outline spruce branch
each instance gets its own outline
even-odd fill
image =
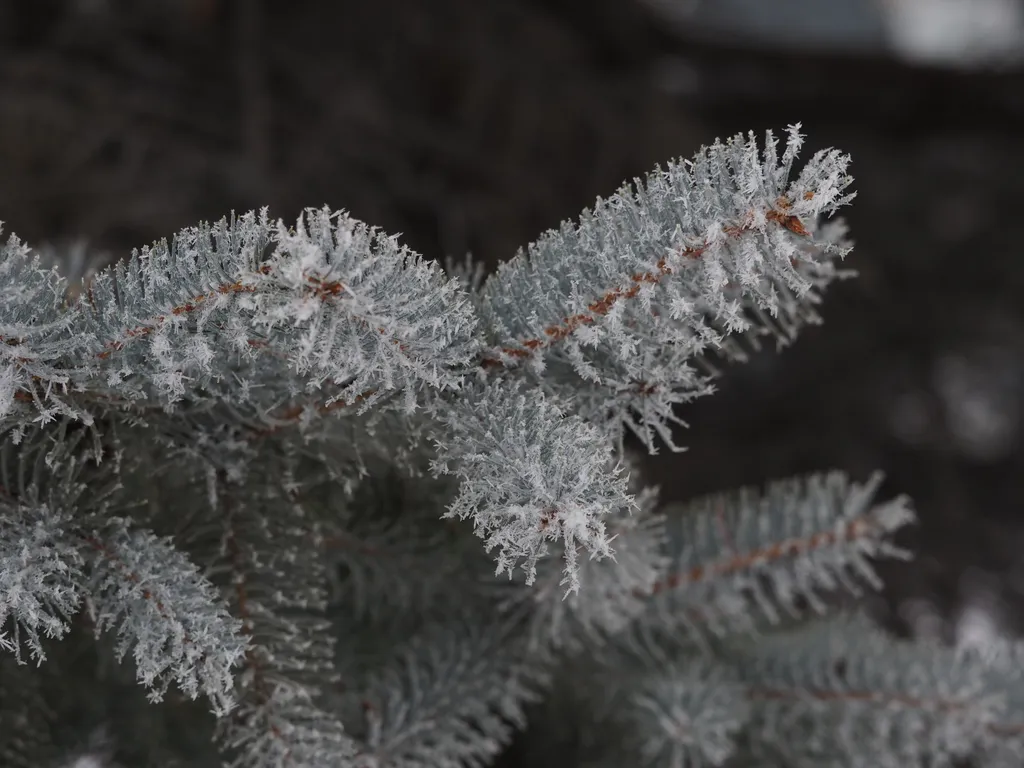
[[[91,414],[75,408],[63,398],[75,380],[87,374],[75,365],[69,368],[62,358],[78,344],[78,331],[75,315],[63,311],[64,282],[55,268],[43,269],[40,258],[12,234],[6,243],[0,245],[0,419],[13,411],[19,399],[32,404],[44,424],[60,413],[91,424]]]
[[[685,606],[694,606],[706,619],[714,617],[720,604],[724,609],[719,616],[725,623],[710,621],[708,626],[720,633],[730,632],[729,617],[747,618],[754,610],[773,623],[781,621],[781,610],[793,615],[801,601],[820,613],[827,609],[817,592],[841,589],[857,597],[863,594],[862,582],[879,589],[881,583],[870,561],[878,557],[906,559],[910,554],[890,541],[892,533],[915,520],[907,498],[900,497],[876,504],[872,502],[883,477],[877,472],[865,483],[852,483],[845,474],[837,471],[770,483],[762,493],[748,487],[729,494],[716,494],[697,499],[670,513],[667,525],[672,560],[665,578],[654,585],[651,594],[655,602],[666,601],[663,611],[686,616]]]
[[[906,641],[889,636],[860,612],[838,612],[765,634],[731,636],[711,652],[701,652],[643,624],[589,675],[602,678],[588,695],[587,730],[592,732],[601,758],[593,764],[613,766],[633,759],[650,768],[677,766],[783,765],[805,768],[826,764],[857,766],[951,766],[972,755],[1010,755],[1020,745],[1016,735],[1003,728],[1009,721],[1005,683],[991,684],[992,677],[1011,671],[1005,656],[1000,664],[986,654],[962,653],[933,641]]]
[[[320,705],[324,687],[339,681],[333,661],[334,638],[329,633],[330,623],[324,616],[327,584],[320,531],[311,521],[302,496],[305,484],[295,471],[295,454],[284,451],[283,477],[250,484],[247,493],[239,496],[240,486],[230,481],[224,469],[207,468],[211,506],[218,510],[222,533],[219,557],[231,582],[224,586],[249,642],[235,683],[239,693],[239,708],[218,724],[217,740],[231,755],[230,765],[239,768],[288,768],[324,764],[346,765],[356,746],[338,718]],[[310,547],[313,557],[298,554]]]
[[[111,517],[106,530],[87,536],[83,550],[88,559],[90,608],[97,633],[115,627],[118,635],[116,651],[119,660],[132,648],[140,682],[151,688],[150,700],[161,701],[172,678],[186,695],[194,699],[201,692],[209,698],[216,714],[225,715],[234,705],[232,671],[244,655],[247,643],[241,633],[242,622],[229,615],[216,592],[191,561],[171,543],[145,531],[132,531],[127,520]]]
[[[455,474],[462,480],[458,494],[443,517],[473,518],[476,533],[484,540],[486,550],[498,549],[496,574],[510,573],[521,559],[527,585],[535,582],[537,561],[548,552],[548,541],[563,540],[565,594],[578,591],[580,583],[576,548],[579,543],[598,558],[612,554],[605,528],[604,516],[617,510],[636,506],[619,464],[609,471],[612,449],[598,431],[555,400],[513,381],[469,392],[436,416],[446,429],[433,437],[438,456],[430,464],[436,474]]]
[[[749,720],[752,707],[739,676],[726,665],[710,663],[695,663],[689,658],[686,663],[668,660],[659,669],[653,669],[640,681],[620,716],[626,720],[629,728],[631,753],[640,756],[640,766],[721,766],[737,752],[737,742]]]
[[[95,477],[88,492],[82,471],[91,453],[80,448],[86,434],[81,429],[69,434],[70,421],[63,417],[55,427],[45,428],[40,425],[6,431],[0,450],[0,648],[12,651],[20,662],[23,640],[39,663],[46,659],[40,636],[63,638],[84,597],[86,559],[82,551],[82,524],[86,508],[100,507],[113,488]],[[10,618],[12,638],[5,631]]]
[[[482,629],[474,617],[462,614],[453,624],[427,626],[403,647],[395,660],[370,681],[363,696],[364,723],[362,744],[355,760],[356,768],[483,768],[512,737],[513,729],[525,725],[524,705],[536,700],[548,677],[544,670],[536,668],[515,639],[504,635],[500,626]]]
[[[578,224],[567,222],[548,232],[489,277],[480,291],[479,306],[486,341],[484,366],[527,369],[536,383],[563,381],[566,391],[584,390],[587,418],[606,425],[612,439],[621,440],[621,428],[628,427],[653,451],[653,429],[674,450],[668,425],[676,421],[671,406],[710,391],[706,380],[692,366],[694,356],[721,345],[729,334],[748,332],[756,322],[756,311],[784,317],[783,329],[810,314],[800,306],[828,272],[799,267],[804,260],[819,265],[846,254],[848,248],[816,235],[819,216],[829,216],[854,197],[844,193],[852,179],[845,172],[850,158],[834,150],[817,152],[794,181],[787,180],[802,141],[798,126],[790,126],[786,150],[779,157],[776,138],[767,133],[762,160],[753,134],[703,148],[692,161],[671,163],[582,213]]]
[[[60,638],[68,631],[70,619],[80,607],[83,558],[64,531],[70,518],[64,510],[53,510],[44,505],[11,509],[4,503],[0,518],[0,637],[0,649],[14,652],[20,662],[23,640],[38,661],[46,660],[40,636]],[[10,637],[4,628],[9,620],[12,624]]]
[[[861,613],[848,613],[812,622],[793,630],[742,645],[735,662],[752,704],[751,739],[755,755],[787,754],[796,766],[812,766],[834,754],[848,754],[848,764],[859,766],[890,765],[918,766],[953,765],[996,740],[996,725],[1005,709],[1005,700],[998,688],[986,686],[985,663],[981,658],[924,639],[909,643],[886,634]],[[804,736],[809,732],[816,734],[812,740]]]
[[[438,388],[458,387],[459,376],[452,372],[470,360],[475,348],[472,314],[455,280],[444,279],[439,268],[398,245],[395,240],[341,213],[309,209],[292,228],[268,220],[266,211],[183,230],[169,243],[161,242],[94,276],[82,299],[63,308],[51,325],[77,333],[76,343],[59,345],[53,369],[40,369],[36,379],[102,395],[115,392],[121,401],[153,400],[170,409],[178,400],[230,396],[240,369],[247,370],[251,383],[265,386],[268,374],[287,387],[319,388],[326,381],[344,385],[332,399],[350,402],[361,395],[367,408],[385,391],[406,391],[406,407],[414,407],[414,385],[422,382]],[[15,374],[36,371],[26,361],[40,352],[23,331],[18,338],[18,358],[11,356],[9,399],[38,400],[40,396]],[[46,308],[39,297],[23,290],[6,298],[12,312],[35,314]],[[285,358],[262,355],[265,350],[287,351]],[[28,326],[37,336],[50,327]]]

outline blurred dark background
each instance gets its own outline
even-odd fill
[[[64,246],[80,237],[112,258],[197,221],[268,204],[273,214],[292,220],[304,206],[329,204],[395,233],[428,257],[473,255],[491,265],[657,162],[689,154],[716,137],[803,122],[808,150],[834,145],[851,154],[858,197],[847,214],[857,246],[847,263],[861,274],[829,291],[822,325],[808,330],[793,347],[728,371],[718,394],[686,408],[688,453],[653,456],[649,475],[669,500],[806,471],[840,467],[863,479],[874,467],[886,471],[886,492],[912,495],[922,522],[906,539],[919,555],[914,563],[885,568],[889,589],[876,605],[880,617],[901,632],[942,635],[956,642],[1024,630],[1024,440],[1020,429],[1024,401],[1024,0],[375,0],[368,2],[281,0],[36,0],[0,3],[0,221],[30,243]]]

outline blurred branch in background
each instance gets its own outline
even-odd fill
[[[870,56],[891,55],[913,63],[960,68],[1001,67],[1017,64],[1024,55],[1024,4],[1019,0],[831,0],[826,4],[815,0],[776,0],[767,3],[756,0],[644,0],[656,13],[688,34],[709,39],[769,48],[783,48],[808,52],[847,52]]]

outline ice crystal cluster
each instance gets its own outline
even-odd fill
[[[310,208],[291,226],[258,211],[184,230],[106,269],[69,276],[11,235],[0,251],[0,760],[15,768],[85,764],[254,768],[437,768],[489,765],[518,731],[574,733],[575,749],[551,758],[561,766],[864,766],[1019,765],[1024,753],[1024,687],[1018,646],[962,650],[889,638],[863,617],[854,598],[879,585],[877,559],[907,556],[892,536],[914,518],[906,498],[877,499],[880,481],[830,471],[666,506],[638,477],[636,451],[678,450],[678,406],[706,393],[765,340],[785,345],[809,322],[850,247],[835,212],[852,199],[847,156],[828,149],[794,169],[802,138],[794,125],[785,143],[740,135],[657,169],[538,239],[488,276],[471,264],[439,266],[344,212]]]

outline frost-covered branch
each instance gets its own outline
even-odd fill
[[[619,465],[609,470],[613,449],[593,426],[566,412],[567,408],[536,390],[526,390],[515,382],[466,393],[449,409],[438,414],[446,432],[434,437],[438,455],[431,465],[437,474],[456,474],[462,481],[457,498],[449,505],[445,517],[473,518],[475,531],[484,540],[487,551],[498,548],[497,573],[510,572],[521,559],[529,584],[533,584],[538,559],[547,553],[548,541],[563,540],[567,593],[579,590],[577,544],[599,557],[613,554],[606,534],[604,517],[618,510],[635,507]]]
[[[0,310],[12,316],[6,327],[9,364],[0,416],[10,413],[16,401],[56,400],[51,388],[56,382],[74,391],[117,395],[121,403],[152,400],[168,408],[180,400],[231,399],[241,382],[266,393],[255,402],[265,412],[295,391],[320,388],[326,381],[339,385],[331,400],[352,401],[359,396],[365,408],[388,391],[404,392],[409,406],[420,382],[442,389],[458,385],[458,370],[471,360],[476,348],[473,314],[457,282],[387,236],[343,214],[310,209],[292,227],[270,222],[265,211],[183,230],[169,243],[161,242],[94,276],[78,301],[66,306],[47,293],[64,297],[59,279],[44,292],[42,270],[28,266],[19,243],[7,245],[24,287],[5,292]],[[49,368],[30,363],[45,353]]]
[[[673,448],[668,426],[673,421],[672,406],[708,391],[706,379],[692,366],[695,355],[721,345],[728,334],[747,332],[758,322],[757,311],[782,318],[785,329],[814,314],[803,305],[828,269],[800,267],[803,262],[821,265],[848,252],[846,246],[817,235],[820,220],[851,200],[848,157],[835,150],[817,152],[793,181],[788,178],[802,141],[798,126],[790,126],[785,152],[778,154],[776,139],[768,132],[762,156],[752,134],[703,148],[692,161],[671,163],[582,213],[578,224],[569,222],[547,233],[490,276],[481,289],[479,304],[486,339],[485,366],[509,368],[526,367],[538,383],[554,388],[560,380],[567,391],[583,395],[586,417],[605,423],[612,438],[620,439],[623,425],[633,430],[651,450],[654,430]]]
[[[241,622],[228,613],[219,596],[186,555],[149,532],[130,530],[125,520],[112,519],[108,530],[86,538],[84,550],[91,556],[89,586],[93,619],[98,632],[111,627],[119,634],[116,649],[119,659],[131,648],[141,682],[152,689],[151,700],[161,700],[171,679],[175,680],[185,694],[194,699],[200,692],[208,697],[217,713],[226,714],[233,706],[233,670],[245,652],[247,643],[241,632]]]
[[[684,617],[690,605],[721,633],[731,629],[729,619],[741,604],[744,622],[755,612],[776,623],[803,602],[821,613],[826,606],[817,593],[841,589],[859,597],[865,584],[878,588],[881,584],[871,561],[876,557],[907,559],[910,554],[890,541],[893,533],[916,519],[905,496],[875,504],[874,497],[883,477],[878,472],[865,483],[852,483],[843,472],[832,472],[770,483],[763,493],[750,488],[700,498],[670,512],[667,527],[673,557],[666,576],[651,589],[655,602],[666,601],[665,611]]]

